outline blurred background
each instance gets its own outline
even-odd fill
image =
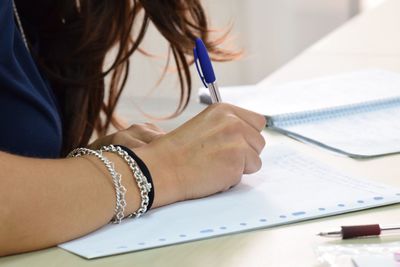
[[[214,64],[216,75],[220,86],[229,86],[251,84],[257,83],[300,53],[308,47],[353,17],[380,4],[386,0],[237,0],[203,0],[210,24],[216,29],[226,29],[232,25],[230,45],[244,49],[245,55],[242,59],[232,62]],[[167,130],[171,130],[205,108],[197,103],[197,89],[202,86],[192,66],[193,84],[192,101],[187,110],[176,119],[165,121],[150,117],[160,117],[167,116],[174,112],[179,100],[179,86],[177,75],[172,71],[158,84],[166,61],[167,44],[154,28],[151,26],[142,46],[146,51],[154,55],[150,58],[137,53],[132,58],[129,78],[127,86],[117,110],[118,114],[129,124],[151,121],[159,125]]]

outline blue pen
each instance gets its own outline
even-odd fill
[[[198,74],[199,74],[200,78],[207,89],[208,88],[210,92],[212,103],[217,103],[222,102],[215,76],[211,61],[206,48],[203,42],[200,38],[197,38],[195,42],[195,46],[193,50],[194,54],[194,60]]]

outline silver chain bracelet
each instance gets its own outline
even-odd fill
[[[102,151],[97,151],[85,148],[77,148],[70,152],[67,157],[80,157],[86,155],[91,155],[97,157],[106,167],[112,178],[116,193],[116,200],[115,215],[112,220],[112,224],[113,223],[119,224],[125,218],[124,212],[127,204],[126,201],[126,188],[121,184],[122,175],[115,171],[114,163],[109,160],[102,153]]]
[[[122,159],[126,161],[132,172],[137,184],[140,191],[141,200],[141,204],[137,211],[133,213],[128,215],[127,218],[133,217],[137,218],[144,214],[147,210],[149,203],[149,192],[151,191],[152,185],[148,181],[147,177],[143,173],[134,159],[124,150],[118,146],[110,145],[108,146],[103,146],[100,151],[107,152],[111,152],[119,155]]]

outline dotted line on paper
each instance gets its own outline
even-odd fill
[[[200,234],[208,234],[213,233],[216,231],[214,229],[208,228],[209,229],[204,229],[199,231]],[[307,212],[303,211],[298,211],[290,214],[291,216],[300,217],[298,216],[303,216],[307,214]],[[371,199],[375,201],[380,201],[384,200],[384,197],[380,196],[376,196]],[[281,219],[287,219],[289,215],[282,214],[278,216]],[[266,218],[261,218],[258,220],[260,223],[264,223],[268,221]],[[229,228],[225,226],[220,226],[217,230],[226,230]],[[361,200],[361,199],[355,202],[359,204],[363,204],[367,201],[365,200]],[[240,222],[239,225],[242,226],[248,226],[248,222]],[[160,238],[159,237],[158,242],[165,242],[168,240],[165,238]],[[181,238],[186,238],[189,236],[183,233],[178,236]],[[347,206],[343,203],[339,203],[338,202],[337,207],[345,207]],[[326,211],[327,209],[323,207],[319,207],[317,211]],[[138,245],[143,246],[147,244],[144,242],[139,242]],[[125,249],[128,247],[124,246],[121,246],[117,248],[120,249]],[[396,193],[396,196],[400,196],[400,193]]]

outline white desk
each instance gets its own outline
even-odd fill
[[[155,266],[181,266],[202,267],[206,266],[225,267],[256,266],[317,266],[317,259],[314,253],[315,246],[324,244],[345,243],[339,240],[328,240],[315,236],[317,232],[341,225],[378,222],[384,224],[400,222],[400,204],[386,207],[310,221],[285,226],[216,238],[156,249],[88,261],[57,248],[53,248],[36,252],[1,258],[0,266],[4,267],[76,266],[82,267],[93,266],[136,266],[150,267]],[[392,0],[375,10],[354,19],[310,48],[291,62],[260,83],[264,85],[306,78],[369,67],[383,68],[400,72],[400,0]],[[400,155],[365,161],[360,161],[334,156],[324,151],[294,141],[288,138],[267,132],[268,144],[283,142],[288,144],[295,149],[324,161],[348,172],[389,184],[400,186]],[[394,237],[384,237],[379,241],[395,240]],[[378,242],[378,239],[371,239],[366,242]],[[345,241],[348,243],[361,241]]]

